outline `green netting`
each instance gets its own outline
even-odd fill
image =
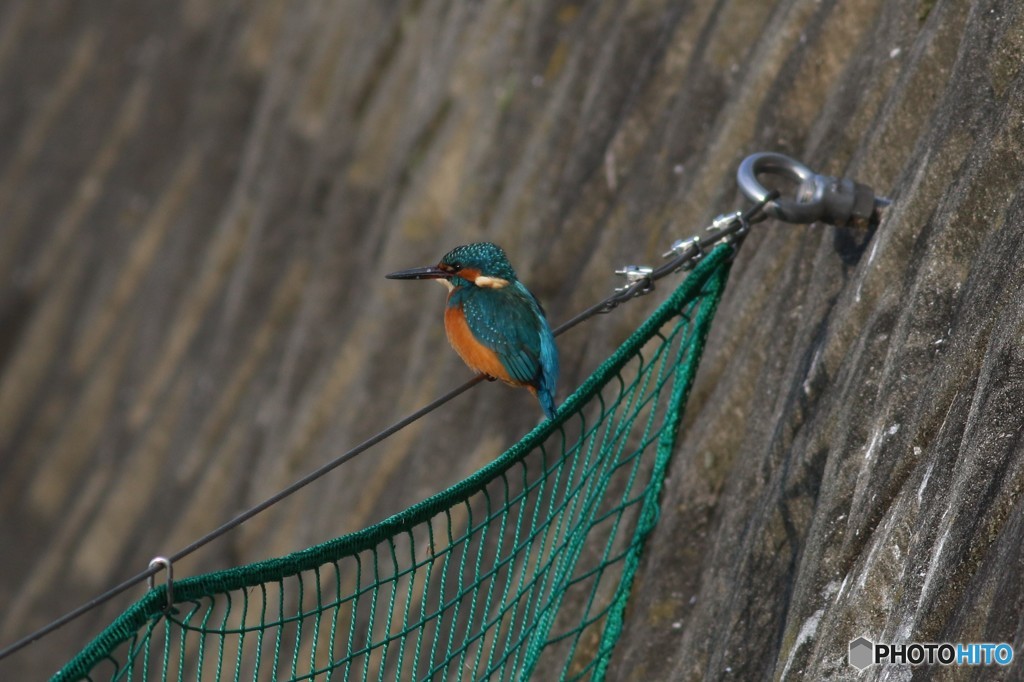
[[[372,527],[288,556],[174,582],[174,609],[164,613],[165,587],[157,587],[129,608],[56,675],[54,679],[295,680],[602,679],[623,623],[623,614],[644,541],[656,522],[658,497],[678,429],[682,410],[727,273],[731,246],[722,245],[707,255],[665,303],[567,400],[553,421],[545,421],[492,463],[464,481]]]

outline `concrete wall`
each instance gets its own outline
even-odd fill
[[[655,262],[668,244],[742,204],[733,182],[737,162],[753,151],[782,150],[829,174],[853,176],[895,199],[873,236],[827,226],[758,225],[740,253],[692,398],[683,439],[610,676],[614,680],[846,678],[846,643],[862,634],[877,641],[1021,641],[1022,617],[1024,306],[1021,301],[1024,138],[1024,4],[1010,0],[631,0],[584,2],[243,0],[216,2],[10,0],[0,5],[0,547],[0,634],[6,644],[145,567],[151,557],[177,549],[470,375],[443,340],[441,288],[382,280],[385,271],[435,262],[452,245],[486,238],[501,243],[556,323],[604,296],[615,283],[609,272],[627,262]],[[365,526],[462,478],[534,424],[540,412],[528,394],[488,383],[175,567],[180,576],[280,554]],[[646,299],[561,337],[564,397],[654,306]],[[4,679],[35,679],[53,671],[135,595],[130,594],[0,664]]]

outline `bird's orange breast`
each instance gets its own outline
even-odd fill
[[[446,307],[444,319],[446,332],[450,343],[459,355],[468,366],[476,371],[501,380],[519,386],[519,382],[512,380],[497,354],[479,342],[474,336],[467,323],[461,306]]]

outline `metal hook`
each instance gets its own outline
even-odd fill
[[[737,181],[741,190],[752,202],[765,202],[770,192],[758,181],[758,175],[765,174],[779,175],[799,184],[794,198],[779,197],[766,203],[763,210],[770,216],[789,222],[809,224],[820,220],[837,226],[852,225],[856,227],[866,227],[874,220],[878,219],[880,210],[891,204],[889,199],[875,195],[871,188],[847,178],[836,178],[816,173],[800,162],[782,154],[771,152],[762,152],[748,156],[740,165],[737,172]]]
[[[173,602],[173,575],[172,562],[167,557],[158,556],[151,560],[149,564],[150,569],[159,566],[165,567],[167,576],[166,583],[166,601],[165,612],[171,609]],[[154,589],[155,583],[155,575],[151,575],[148,580],[148,585],[150,589]]]

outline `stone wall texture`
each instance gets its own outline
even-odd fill
[[[845,662],[848,641],[1008,641],[1019,651],[1024,637],[1024,268],[1024,4],[1016,0],[510,0],[100,0],[8,0],[0,4],[0,642],[7,644],[146,567],[150,557],[176,550],[470,375],[443,339],[440,287],[383,280],[384,272],[434,262],[453,245],[487,238],[503,245],[556,324],[609,293],[617,265],[655,262],[668,244],[742,204],[733,178],[738,161],[754,151],[783,151],[826,173],[856,178],[895,200],[874,234],[769,221],[755,227],[739,254],[687,412],[686,427],[609,677],[614,680],[910,679],[910,668],[874,668],[859,676]],[[286,553],[373,523],[471,473],[538,421],[539,410],[528,393],[486,383],[174,567],[180,576]],[[653,307],[649,297],[560,337],[563,398]],[[142,590],[100,608],[0,664],[2,679],[43,679]],[[1022,678],[1021,657],[1008,669],[959,669],[958,679]]]

